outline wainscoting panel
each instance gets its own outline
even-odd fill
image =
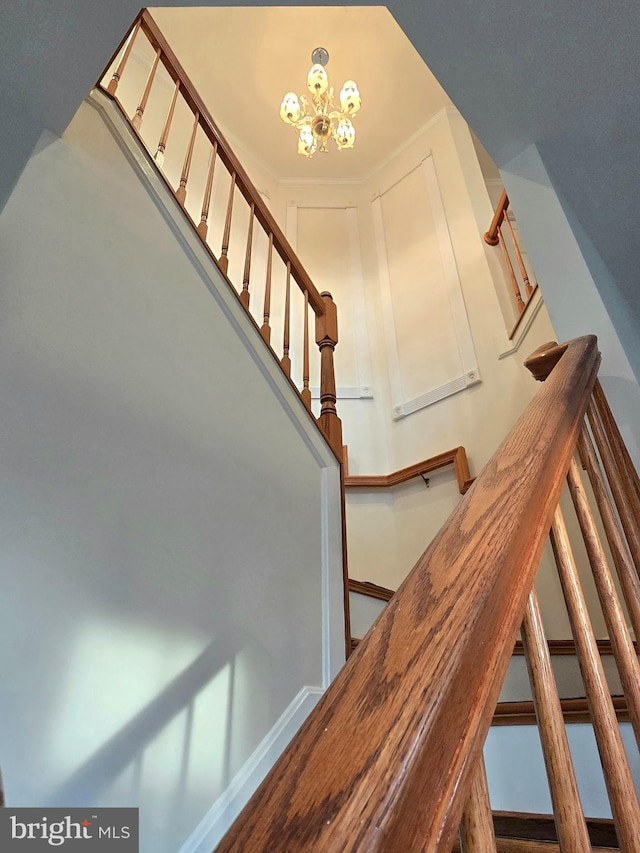
[[[398,180],[379,193],[371,202],[378,253],[379,274],[394,418],[399,419],[480,381],[475,352],[452,244],[433,159],[430,154]]]

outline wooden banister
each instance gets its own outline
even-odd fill
[[[466,451],[462,445],[387,475],[345,476],[345,487],[350,488],[386,488],[396,486],[419,476],[454,464],[456,476],[460,493],[465,494],[475,479],[470,476]]]
[[[536,282],[532,285],[529,276],[515,231],[508,214],[509,199],[504,188],[501,194],[488,230],[484,235],[484,240],[488,245],[495,246],[499,245],[502,253],[504,269],[509,282],[516,308],[516,322],[510,332],[509,337],[513,337],[526,308],[537,287]],[[505,239],[502,229],[504,223],[509,235],[509,240]]]
[[[499,242],[499,229],[505,217],[509,202],[506,190],[503,189],[501,194],[491,223],[488,230],[484,235],[484,239],[486,243],[493,246],[497,246]]]
[[[161,51],[160,60],[174,83],[180,81],[181,93],[193,114],[199,113],[200,125],[212,144],[217,144],[217,155],[231,173],[235,173],[237,187],[249,205],[255,204],[255,216],[267,234],[273,234],[273,244],[275,249],[285,262],[290,261],[292,276],[302,290],[308,292],[310,305],[317,315],[322,315],[324,311],[323,301],[317,289],[296,254],[243,167],[218,127],[185,71],[161,32],[149,11],[145,8],[140,15],[140,27],[153,47]]]
[[[523,615],[525,604],[569,465],[599,362],[596,340],[591,336],[571,341],[555,370],[376,622],[218,847],[219,853],[280,850],[331,851],[449,851],[453,843]]]
[[[249,316],[303,402],[312,417],[308,316],[309,307],[314,313],[320,357],[321,412],[316,422],[338,460],[342,462],[341,422],[337,415],[333,351],[338,341],[336,307],[330,295],[317,289],[256,188],[213,119],[188,76],[148,10],[143,8],[112,60],[115,70],[108,80],[103,75],[98,85],[113,99],[153,158],[165,182]],[[144,39],[153,50],[155,57],[133,117],[129,115],[117,96],[118,86],[125,69],[131,67],[131,55],[134,39]],[[182,100],[191,114],[191,126],[178,186],[174,186],[162,168],[178,97]],[[174,84],[159,142],[150,143],[142,127],[144,115],[159,64],[163,67]],[[272,287],[277,287],[280,277],[274,266],[274,250],[286,271],[286,288],[283,353],[281,358],[277,356],[271,342],[271,317]],[[255,264],[254,245],[258,240],[254,233],[255,226],[261,228],[269,241],[263,306],[251,306]],[[194,186],[189,177],[200,128],[211,146],[205,180]],[[301,291],[307,323],[303,337],[303,353],[291,353],[290,322],[297,314],[298,297],[296,287]],[[226,186],[226,212],[222,218],[220,210],[210,211],[219,195],[214,186],[214,170],[220,187]],[[244,244],[244,265],[241,281],[231,282],[238,268],[235,246]],[[244,211],[237,211],[246,201],[249,224],[242,242],[237,231],[244,229]],[[211,235],[211,222],[219,223],[223,217],[222,234]],[[193,199],[197,201],[199,222],[192,220]],[[302,363],[302,388],[297,374]],[[188,183],[190,206],[186,206]]]

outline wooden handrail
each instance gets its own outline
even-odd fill
[[[386,488],[396,486],[417,477],[454,464],[459,491],[462,495],[467,492],[474,480],[470,475],[465,448],[462,445],[387,475],[346,476],[345,481],[345,488]]]
[[[499,229],[505,217],[509,204],[509,200],[506,191],[504,188],[501,194],[489,228],[484,237],[485,242],[493,246],[499,245]]]
[[[595,337],[590,336],[571,341],[555,370],[417,564],[217,848],[219,853],[274,850],[337,851],[450,851],[516,639],[526,601],[564,481],[600,361]]]
[[[236,176],[236,185],[248,203],[255,205],[255,216],[268,235],[273,233],[273,245],[285,263],[290,260],[292,276],[302,290],[309,294],[309,303],[318,317],[324,314],[324,305],[320,294],[256,188],[213,119],[188,76],[161,32],[149,11],[144,8],[140,14],[140,27],[147,37],[153,47],[161,51],[160,60],[174,83],[180,81],[180,92],[193,114],[199,114],[199,124],[213,145],[217,143],[217,154],[229,171]]]
[[[348,584],[349,591],[364,595],[385,601],[389,601],[395,593],[393,590],[377,585],[371,582],[364,582],[353,579],[349,579]]]

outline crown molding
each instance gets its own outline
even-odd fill
[[[303,178],[287,177],[278,179],[279,184],[284,187],[293,188],[332,186],[355,186],[360,187],[365,183],[365,179],[342,179],[320,178]]]

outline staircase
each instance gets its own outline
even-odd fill
[[[591,480],[636,635],[640,627],[639,537],[640,486],[596,378],[599,359],[595,339],[588,336],[561,346],[549,345],[529,360],[530,370],[546,384],[363,640],[355,643],[348,632],[348,588],[345,559],[346,644],[354,654],[222,841],[218,851],[309,850],[452,850],[459,827],[464,851],[554,849],[577,851],[619,844],[620,850],[633,851],[640,825],[640,809],[617,726],[616,713],[597,652],[558,499],[566,474],[605,614],[624,691],[626,712],[640,738],[640,668],[573,456],[577,446]],[[170,187],[176,199],[289,380],[297,372],[297,389],[307,410],[312,413],[308,310],[315,312],[315,338],[320,352],[318,425],[338,460],[344,460],[332,357],[338,340],[336,308],[329,294],[318,293],[149,15],[143,11],[114,62],[105,90],[122,108]],[[519,628],[522,634],[553,801],[556,836],[537,818],[538,838],[505,832],[506,818],[491,817],[481,746],[492,720]],[[616,834],[584,820],[563,724],[563,714],[532,582],[549,526],[610,799]],[[138,105],[128,111],[118,95],[136,37],[146,37],[156,53]],[[176,86],[157,145],[144,136],[143,120],[157,69],[161,63]],[[172,179],[164,164],[177,97],[183,97],[194,119],[181,171]],[[196,214],[189,193],[192,155],[198,131],[204,132],[211,147],[203,201]],[[219,251],[210,243],[211,197],[218,162],[226,171],[227,199]],[[432,470],[427,461],[365,483],[343,476],[343,488],[386,486]],[[272,347],[272,287],[277,278],[284,286],[281,356]],[[267,239],[260,307],[255,306],[254,230],[257,225]],[[302,352],[291,357],[292,279],[297,289],[303,323]],[[246,206],[240,219],[245,232],[244,263],[235,261],[229,252],[239,198]],[[454,462],[463,494],[472,482],[458,448],[443,456],[445,465]],[[357,591],[385,601],[388,591],[360,586]],[[507,199],[491,228],[496,233],[506,218]],[[616,503],[613,507],[601,471],[601,462]],[[522,264],[527,299],[534,293]],[[581,426],[588,410],[589,428]]]

